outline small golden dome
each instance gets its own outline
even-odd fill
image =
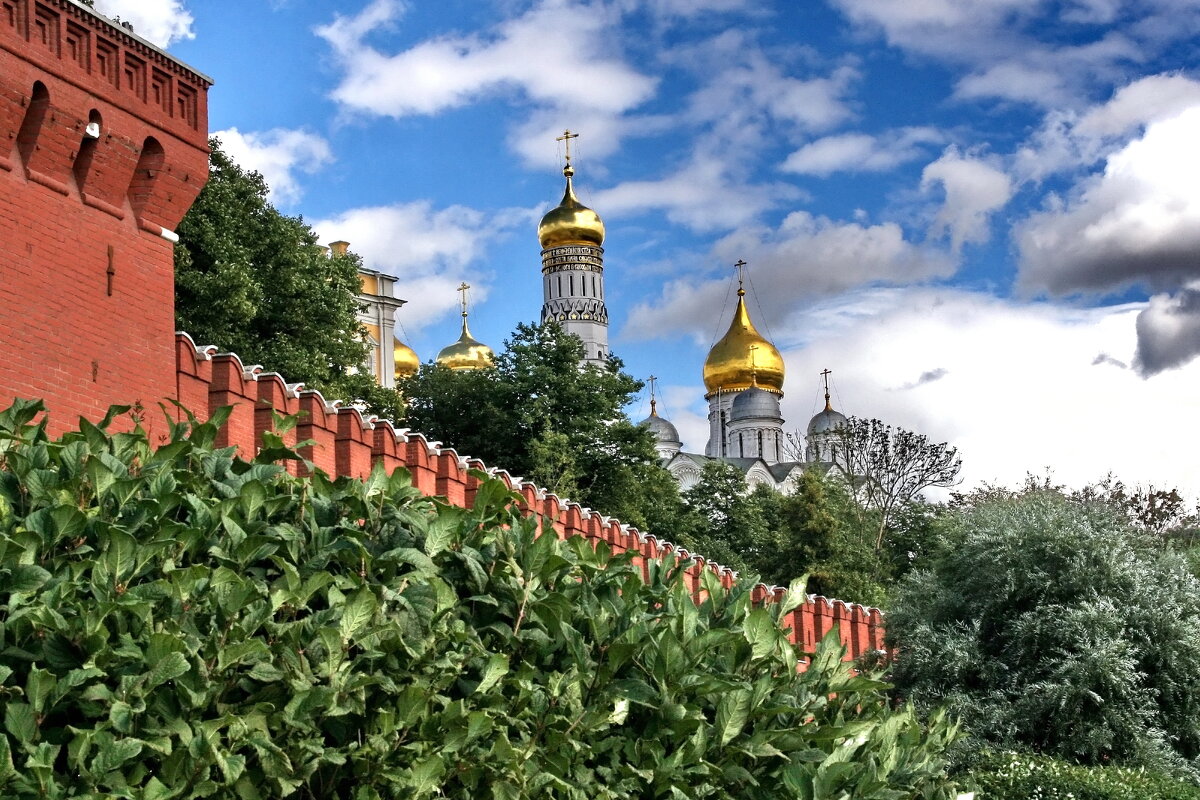
[[[473,339],[468,329],[466,316],[464,313],[461,336],[456,342],[443,348],[437,356],[436,362],[453,370],[469,370],[485,368],[492,366],[494,353],[491,348]]]
[[[703,369],[703,379],[709,396],[719,391],[728,392],[742,391],[753,385],[781,395],[784,379],[784,362],[778,350],[756,330],[750,318],[744,302],[744,290],[739,289],[737,306],[729,330],[710,350]]]
[[[538,227],[538,237],[543,249],[571,244],[602,245],[605,235],[604,224],[596,212],[580,203],[574,193],[572,181],[573,170],[569,165],[563,169],[566,180],[566,189],[562,200],[558,206],[548,212],[542,219]]]
[[[397,338],[394,342],[394,373],[396,378],[409,378],[418,371],[420,364],[419,358],[413,349]]]

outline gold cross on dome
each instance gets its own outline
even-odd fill
[[[823,377],[824,381],[826,410],[831,410],[830,401],[829,378],[831,371],[827,368],[820,373]]]
[[[556,137],[556,141],[564,142],[565,152],[565,159],[568,166],[570,165],[571,158],[570,145],[570,140],[574,138],[578,138],[580,134],[571,132],[569,129],[565,129],[563,135],[559,137]]]
[[[650,398],[651,414],[652,416],[656,415],[656,384],[658,380],[657,376],[650,375],[648,379],[650,390]]]
[[[461,293],[461,300],[462,316],[467,318],[467,308],[468,304],[467,297],[467,291],[472,287],[464,281],[460,285],[457,290]]]

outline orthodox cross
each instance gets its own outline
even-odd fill
[[[650,388],[650,393],[651,397],[650,401],[651,411],[651,416],[656,416],[656,383],[658,379],[655,375],[650,375],[648,381]]]
[[[570,165],[571,158],[570,147],[570,140],[574,138],[578,138],[580,134],[571,132],[569,129],[565,129],[563,135],[559,137],[556,137],[556,141],[560,141],[564,142],[566,163],[569,168]]]
[[[749,347],[749,351],[751,366],[752,385],[757,386],[756,379],[757,369],[756,365],[755,352],[760,347],[752,343]]]
[[[733,265],[737,273],[739,285],[739,294],[743,294],[743,285],[745,274],[745,269],[748,265],[744,260],[738,259],[740,260]]]
[[[461,301],[462,315],[465,319],[468,315],[467,310],[468,303],[467,298],[467,291],[472,287],[464,281],[459,285],[458,290],[461,294]]]
[[[830,400],[829,379],[830,372],[832,371],[827,368],[820,373],[824,380],[826,410],[831,410]]]

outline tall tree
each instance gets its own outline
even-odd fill
[[[945,443],[933,443],[926,436],[873,419],[851,418],[828,435],[833,437],[833,466],[850,484],[865,507],[879,513],[878,526],[874,543],[876,552],[881,550],[887,526],[897,508],[919,496],[922,490],[932,487],[947,487],[955,485],[962,463],[955,448]]]
[[[177,325],[200,342],[238,353],[247,363],[258,363],[291,379],[329,390],[364,363],[368,352],[363,330],[357,319],[359,283],[357,255],[324,255],[313,230],[300,218],[283,215],[267,201],[268,189],[260,173],[243,170],[221,150],[219,140],[213,139],[208,183],[178,227],[180,241],[175,250]]]
[[[621,412],[643,385],[623,371],[620,359],[610,358],[608,370],[581,366],[583,343],[553,322],[540,326],[519,324],[490,369],[453,371],[431,362],[402,386],[409,403],[405,423],[469,455],[522,476],[574,500],[659,535],[672,536],[681,507],[676,485],[660,464],[649,432],[629,422]]]

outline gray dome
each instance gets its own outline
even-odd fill
[[[740,392],[734,398],[731,405],[730,422],[746,419],[761,418],[777,419],[780,417],[779,400],[777,395],[754,385]]]
[[[655,438],[658,443],[681,444],[678,432],[674,425],[667,420],[653,413],[648,417],[637,424],[641,427],[648,428]]]
[[[811,419],[807,429],[807,435],[821,434],[829,432],[844,425],[847,419],[844,415],[827,406],[826,409],[816,415]]]

